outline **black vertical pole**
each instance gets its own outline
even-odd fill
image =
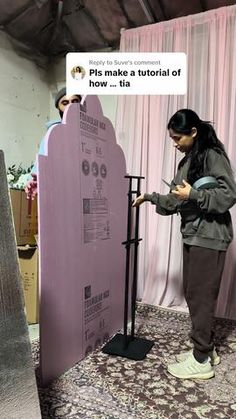
[[[125,347],[128,343],[127,333],[128,315],[128,311],[129,289],[129,283],[130,261],[130,250],[131,228],[131,221],[132,199],[132,178],[129,178],[129,182],[128,201],[128,207],[127,228],[127,232],[126,253],[126,264],[125,285],[125,292],[124,313],[124,324],[123,329],[124,327]]]
[[[131,313],[132,318],[131,329],[131,337],[132,341],[134,339],[135,321],[136,302],[137,292],[137,279],[138,265],[137,267],[138,261],[138,250],[139,242],[138,238],[139,234],[139,207],[136,208],[135,227],[135,236],[134,249],[133,276],[132,287],[131,308]],[[140,177],[137,181],[137,198],[140,194]]]
[[[137,272],[138,250],[139,241],[143,240],[138,238],[139,230],[139,207],[135,207],[135,237],[131,239],[132,221],[132,200],[133,194],[140,195],[140,179],[145,179],[140,176],[128,176],[127,174],[126,178],[129,178],[128,205],[127,232],[127,240],[121,243],[126,246],[126,261],[125,284],[124,319],[124,334],[117,333],[103,348],[102,351],[107,354],[123,356],[130,359],[137,360],[143,360],[155,342],[142,338],[136,337],[134,336],[135,322],[136,297],[137,291]],[[129,285],[130,263],[130,252],[132,244],[134,244],[133,274],[133,278],[131,294],[131,334],[129,337],[127,332],[128,324],[129,296]],[[132,190],[132,183],[133,179],[138,179],[136,190]]]

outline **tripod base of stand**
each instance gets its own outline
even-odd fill
[[[131,336],[126,337],[122,334],[117,334],[102,348],[102,352],[107,353],[105,354],[115,355],[128,358],[134,360],[143,360],[154,344],[154,342],[149,340],[135,337],[131,340]]]

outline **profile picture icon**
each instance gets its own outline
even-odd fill
[[[80,66],[74,66],[71,71],[71,73],[72,77],[76,80],[82,80],[85,76],[86,73],[84,68],[83,67],[79,65]]]

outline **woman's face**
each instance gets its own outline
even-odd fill
[[[192,129],[190,134],[184,134],[178,133],[172,129],[170,127],[169,131],[170,137],[173,139],[174,143],[174,147],[176,147],[179,151],[183,153],[187,153],[192,149],[194,142],[195,141],[196,141],[197,130],[194,126]]]

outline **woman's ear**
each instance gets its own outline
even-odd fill
[[[193,127],[191,131],[191,135],[194,139],[197,135],[197,128],[195,127]]]

